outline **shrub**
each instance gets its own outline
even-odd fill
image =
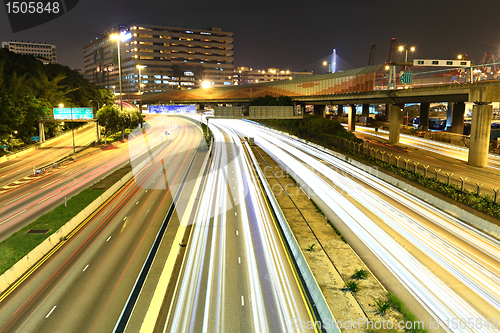
[[[379,299],[375,301],[376,314],[383,316],[385,315],[387,310],[392,306],[392,304],[391,300],[387,299]]]
[[[346,282],[346,288],[353,292],[357,292],[359,289],[359,283],[353,280],[350,280]]]
[[[362,269],[360,270],[356,269],[355,272],[352,277],[353,278],[357,280],[362,279],[366,279],[368,276],[368,272],[366,270]]]

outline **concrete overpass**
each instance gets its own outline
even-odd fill
[[[491,126],[492,107],[490,103],[500,101],[500,81],[482,81],[474,83],[460,84],[437,85],[405,89],[387,90],[379,89],[376,85],[376,80],[383,79],[382,66],[378,65],[349,71],[310,76],[296,80],[269,82],[258,84],[144,94],[142,100],[146,103],[191,103],[202,104],[209,103],[246,105],[251,99],[267,95],[276,96],[290,96],[296,105],[313,104],[315,113],[324,116],[326,105],[363,105],[363,116],[368,116],[369,104],[386,104],[385,116],[390,125],[390,143],[399,143],[399,133],[403,106],[407,103],[421,103],[420,113],[421,125],[427,131],[429,124],[430,102],[448,102],[451,121],[451,132],[463,134],[465,102],[474,102],[468,165],[482,167],[486,166]],[[355,131],[355,109],[350,107],[348,117],[348,130]]]

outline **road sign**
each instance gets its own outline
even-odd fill
[[[81,119],[93,119],[93,109],[91,108],[55,108],[53,109],[54,119],[64,120],[69,119],[69,120],[74,119],[72,120]]]
[[[31,136],[31,141],[40,141],[40,137],[38,136]]]
[[[411,84],[412,82],[412,78],[413,72],[409,71],[402,71],[400,74],[400,83],[405,84]]]
[[[169,135],[169,133],[166,129],[165,131],[165,135]]]
[[[0,148],[9,148],[9,146],[7,145],[0,145]]]

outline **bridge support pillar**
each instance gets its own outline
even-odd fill
[[[394,105],[390,105],[390,110],[389,133],[389,143],[395,144],[399,143],[400,135],[400,125],[402,118],[402,113],[403,115],[402,109],[400,106],[396,105],[392,104]]]
[[[480,103],[473,106],[471,127],[469,152],[468,157],[468,165],[479,167],[486,167],[488,160],[489,143],[491,127],[492,105],[488,103]]]
[[[463,133],[464,127],[464,123],[465,103],[463,102],[455,102],[453,108],[452,120],[451,127],[451,133],[453,133],[462,135]]]
[[[323,117],[327,116],[326,115],[326,105],[314,105],[314,114]]]
[[[369,104],[363,104],[362,109],[362,117],[366,117],[367,119],[369,116]]]
[[[385,122],[389,122],[390,120],[390,114],[391,104],[385,104],[384,119]]]
[[[347,130],[353,132],[355,131],[356,111],[356,108],[354,104],[351,104],[348,109],[348,126]]]
[[[429,117],[430,107],[430,103],[421,103],[420,106],[420,123],[419,128],[420,126],[422,130],[427,131],[429,128]]]
[[[446,129],[448,129],[452,127],[452,118],[454,106],[454,103],[452,102],[448,102],[447,105],[447,114]]]
[[[337,116],[339,117],[343,117],[344,112],[343,109],[343,105],[337,105]]]

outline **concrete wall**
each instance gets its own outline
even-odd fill
[[[292,117],[294,114],[293,106],[249,106],[249,117],[267,117],[271,118],[276,117]]]

